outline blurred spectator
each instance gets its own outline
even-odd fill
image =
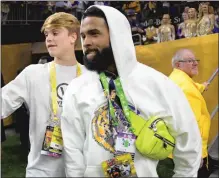
[[[64,11],[73,15],[76,16],[76,10],[78,6],[78,3],[80,2],[73,0],[69,0],[65,3],[65,7],[66,11]]]
[[[190,19],[186,20],[184,34],[185,38],[189,38],[197,36],[196,32],[197,30],[197,13],[195,8],[189,8],[188,13],[188,18]]]
[[[182,23],[181,23],[178,25],[177,34],[179,38],[184,38],[185,36],[184,37],[185,31],[185,21],[188,20],[188,14],[184,12],[182,14]]]
[[[104,5],[104,2],[102,1],[94,1],[94,5]]]
[[[209,14],[214,14],[214,10],[213,6],[209,6],[211,5],[207,6],[209,7]]]
[[[150,16],[150,12],[151,12],[149,7],[148,2],[144,2],[146,1],[142,2],[142,6],[141,17],[141,21],[143,22],[147,20],[147,18],[151,17]]]
[[[55,5],[56,9],[56,12],[65,12],[70,13],[75,16],[76,14],[76,10],[78,3],[78,1],[73,1],[75,0],[71,1],[70,0],[68,1],[57,1]]]
[[[157,41],[158,43],[162,42],[175,40],[175,29],[173,25],[171,25],[171,20],[169,14],[164,14],[161,22],[161,26],[158,29],[158,41]]]
[[[80,21],[85,10],[86,3],[85,5],[86,1],[78,1],[78,3],[76,11],[76,16],[78,19]]]
[[[65,2],[63,1],[58,1],[55,3],[56,11],[57,12],[61,12],[65,11]]]
[[[163,3],[163,7],[162,12],[164,14],[169,14],[169,10],[170,4],[168,1],[164,1]]]
[[[188,6],[187,5],[184,9],[184,13],[188,13],[188,11],[190,7]]]
[[[127,14],[126,14],[131,27],[132,35],[134,35],[139,34],[141,37],[141,43],[143,43],[143,37],[145,34],[144,28],[139,22],[137,19],[135,10],[131,9],[129,9],[128,11],[127,9]],[[134,43],[137,41],[139,41],[138,37],[134,37],[133,39]]]
[[[210,7],[209,9],[209,4],[207,3],[200,3],[199,8],[198,22],[197,27],[197,36],[201,36],[205,35],[210,34],[213,32],[215,22],[214,15],[214,13],[213,15]]]
[[[48,11],[50,11],[52,13],[56,12],[55,11],[55,2],[51,1],[48,1],[47,3]]]
[[[150,19],[148,22],[149,25],[148,26],[146,29],[146,43],[144,44],[152,44],[156,42],[157,42],[157,27],[156,29],[153,25],[153,19]]]
[[[128,11],[129,10],[133,10],[136,12],[134,13],[139,13],[141,11],[140,2],[138,1],[129,1],[131,2],[128,1],[124,3],[123,7],[122,7],[126,14]]]
[[[109,1],[94,1],[94,5],[103,5],[108,6],[109,5]]]
[[[10,13],[10,8],[9,4],[8,4],[4,2],[2,2],[1,5],[1,20],[2,24],[6,24],[7,19],[8,17],[9,11]]]
[[[136,14],[137,19],[140,23],[141,16],[140,11],[141,13],[141,9],[140,2],[138,1],[129,1],[131,2],[127,1],[123,4],[123,7],[122,8],[126,15],[128,12],[128,11],[133,10]]]
[[[215,23],[213,33],[219,33],[219,6],[216,11],[215,9]]]
[[[157,2],[152,1],[146,2],[148,1],[143,1],[141,4],[142,9],[141,12],[141,20],[144,21],[148,18],[155,17],[157,14]]]
[[[150,10],[152,13],[156,13],[156,2],[154,1],[149,1],[148,5]]]

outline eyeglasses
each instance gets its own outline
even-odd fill
[[[192,59],[190,60],[181,60],[178,62],[184,62],[193,63],[194,65],[195,62],[198,63],[201,61],[197,59],[193,60]]]

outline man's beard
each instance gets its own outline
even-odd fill
[[[114,59],[114,58],[111,46],[104,48],[100,51],[96,49],[95,50],[96,53],[92,60],[87,59],[86,53],[85,56],[84,54],[83,60],[85,67],[89,70],[93,71],[97,71],[99,73],[104,71],[107,70],[110,65],[115,64]]]

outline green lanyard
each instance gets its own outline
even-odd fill
[[[115,80],[115,84],[116,92],[120,100],[122,106],[123,112],[124,113],[127,120],[131,125],[130,112],[130,111],[127,100],[122,87],[119,77],[118,76]],[[118,126],[118,122],[115,116],[115,111],[111,101],[109,90],[108,83],[105,73],[101,72],[103,73],[100,73],[100,79],[104,89],[104,93],[109,103],[109,106],[110,114],[113,120],[113,124],[114,126]],[[128,129],[133,133],[134,131],[135,130],[131,127]]]

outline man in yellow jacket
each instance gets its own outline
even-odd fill
[[[196,117],[196,119],[198,124],[202,139],[202,156],[203,160],[200,166],[200,168],[198,173],[198,177],[202,177],[205,178],[209,177],[211,172],[209,171],[208,166],[208,152],[207,147],[211,120],[210,117],[204,97],[202,96],[202,92],[207,89],[208,85],[207,81],[202,84],[196,83],[192,78],[197,75],[198,75],[198,64],[199,60],[196,59],[194,53],[190,50],[186,49],[182,49],[178,51],[177,51],[173,58],[172,59],[172,65],[174,69],[172,73],[170,74],[169,78],[180,87],[183,91],[190,104],[191,107]],[[169,160],[169,164],[171,160]]]

